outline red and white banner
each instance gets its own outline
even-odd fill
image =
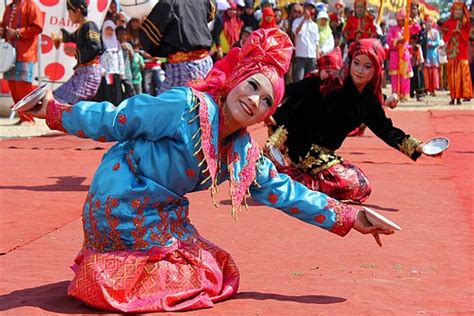
[[[42,44],[40,58],[40,66],[41,75],[44,81],[52,83],[52,88],[59,83],[63,83],[68,80],[73,73],[73,67],[77,64],[73,54],[66,53],[64,48],[68,46],[74,46],[74,44],[62,44],[57,50],[54,46],[51,37],[52,33],[60,34],[60,29],[63,28],[70,32],[76,30],[78,26],[73,24],[68,17],[67,7],[66,5],[67,1],[61,0],[37,0],[38,5],[44,14],[44,20],[45,22],[41,39]],[[111,0],[88,0],[88,19],[94,21],[100,28]]]
[[[44,27],[41,36],[41,50],[38,63],[39,67],[35,67],[35,72],[34,76],[42,79],[42,81],[51,83],[51,88],[54,89],[61,84],[67,81],[73,73],[73,68],[76,64],[76,60],[73,54],[67,54],[64,48],[68,46],[74,46],[74,44],[61,44],[58,50],[54,46],[51,37],[52,33],[60,34],[60,29],[63,28],[70,32],[76,31],[78,25],[73,24],[68,17],[67,6],[67,0],[35,0],[44,15]],[[88,19],[94,21],[100,27],[103,21],[111,0],[87,0],[88,8]],[[0,19],[5,11],[5,6],[12,1],[0,0]]]

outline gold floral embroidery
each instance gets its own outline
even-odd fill
[[[126,248],[123,243],[121,239],[120,232],[116,229],[119,224],[119,219],[111,215],[113,208],[117,207],[119,203],[117,199],[112,199],[108,197],[105,203],[105,213],[107,222],[110,226],[110,230],[109,237],[112,242],[111,249],[115,251],[120,250],[125,250]]]
[[[415,150],[422,142],[411,136],[406,136],[402,142],[401,144],[398,144],[399,150],[400,151],[411,158],[415,152]]]
[[[83,226],[84,230],[84,248],[93,249],[100,252],[109,251],[115,251],[127,249],[144,250],[155,245],[164,246],[171,240],[177,239],[184,241],[195,238],[198,234],[194,227],[191,225],[188,216],[189,209],[187,205],[183,205],[183,199],[179,198],[168,197],[165,201],[150,203],[151,198],[146,196],[142,199],[134,199],[127,205],[122,205],[121,207],[131,207],[135,210],[136,214],[132,220],[134,227],[131,231],[122,231],[118,229],[120,222],[120,217],[112,215],[113,209],[118,207],[120,203],[119,199],[108,196],[104,203],[99,199],[94,199],[94,194],[89,193],[84,206]],[[154,216],[152,215],[144,215],[145,209],[156,209],[159,220],[155,216],[151,224],[145,225],[147,216]],[[123,234],[131,234],[131,238],[132,245],[127,244],[128,237],[124,237]],[[96,216],[104,215],[103,220],[99,227],[99,221]]]
[[[101,205],[100,200],[98,200],[93,204],[93,199],[94,195],[90,193],[87,197],[86,202],[84,207],[87,213],[87,216],[89,220],[90,229],[88,230],[84,224],[84,234],[87,241],[88,248],[91,248],[103,252],[106,247],[106,242],[104,237],[98,228],[98,222],[94,215],[94,210],[100,209]]]
[[[269,137],[268,142],[277,148],[280,148],[286,141],[288,137],[288,130],[283,126],[285,125],[280,125],[275,132]]]
[[[147,228],[143,226],[145,219],[145,217],[143,213],[149,202],[150,198],[145,196],[142,204],[140,200],[133,200],[132,207],[136,209],[137,215],[133,219],[133,223],[136,229],[131,233],[134,238],[133,248],[136,250],[147,248],[149,244],[144,238],[147,232]]]
[[[335,165],[340,164],[343,160],[342,158],[336,155],[334,151],[325,148],[317,145],[313,143],[305,158],[301,158],[297,165],[297,167],[301,169],[305,172],[315,175],[321,171],[329,168]]]
[[[331,210],[335,213],[336,217],[335,222],[330,230],[331,232],[341,236],[345,236],[349,232],[352,227],[354,223],[357,212],[356,209],[348,205],[341,203],[338,201],[327,196],[327,203],[325,209]],[[316,216],[315,219],[317,221]]]

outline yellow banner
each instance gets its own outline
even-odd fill
[[[407,4],[407,0],[367,0],[368,5],[373,6],[379,8],[382,3],[382,13],[386,10],[390,12],[397,12],[403,8],[405,8]],[[422,18],[426,15],[429,15],[433,17],[437,20],[440,16],[438,11],[433,7],[429,8],[428,6],[423,3],[420,3],[419,8],[420,14]]]
[[[406,7],[408,0],[367,0],[368,7],[376,7],[378,12],[386,13],[386,11],[391,12],[397,12],[401,9]],[[432,6],[429,7],[420,1],[419,9],[422,19],[425,15],[429,15],[433,17],[438,20],[440,16],[438,11]],[[299,3],[303,4],[306,0],[278,0],[278,6],[283,9],[286,4],[293,3]],[[349,1],[345,0],[346,6],[352,6],[354,1]],[[382,10],[379,9],[382,2]],[[259,2],[261,1],[256,1],[256,6]]]

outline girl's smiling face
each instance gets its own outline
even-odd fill
[[[273,86],[271,82],[267,77],[260,73],[257,73],[247,78],[236,85],[228,94],[223,107],[228,120],[231,125],[237,125],[240,127],[245,127],[253,125],[264,120],[274,103]]]

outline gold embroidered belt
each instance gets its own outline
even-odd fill
[[[169,55],[167,59],[168,63],[177,63],[196,60],[201,59],[206,57],[210,54],[209,53],[207,49],[202,49],[204,50],[199,50],[188,52],[178,52],[174,54],[170,55]]]
[[[317,145],[316,144],[312,144],[310,149],[304,158],[300,158],[300,159],[296,166],[303,171],[312,175],[315,175],[321,171],[325,170],[343,161],[342,157],[336,155],[334,151],[325,148]]]

